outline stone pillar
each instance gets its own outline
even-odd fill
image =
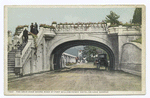
[[[54,59],[54,54],[51,55],[50,65],[50,69],[51,71],[54,70],[54,61],[53,63]]]
[[[47,45],[46,47],[45,37],[43,40],[43,47],[44,59],[44,68],[47,68],[48,64],[47,66],[46,60],[47,56],[46,53],[46,49]],[[43,69],[46,70],[48,69]]]
[[[118,55],[119,59],[118,57],[119,62],[117,63],[119,63],[118,68],[118,70],[121,70],[120,61],[121,63],[121,59],[122,45],[125,43],[123,43],[125,39],[120,36],[120,34],[121,36],[123,32],[122,25],[120,25],[118,29],[119,29],[118,38],[118,52],[119,50]]]

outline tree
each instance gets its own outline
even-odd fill
[[[134,23],[141,24],[142,14],[142,9],[140,8],[136,8],[134,12],[132,23]]]
[[[119,24],[118,18],[121,17],[115,13],[116,12],[110,11],[110,15],[106,15],[107,17],[106,18],[106,22],[110,22],[112,24]]]
[[[88,61],[92,62],[91,61],[93,62],[94,61],[94,57],[100,53],[106,53],[107,54],[104,50],[98,47],[92,46],[85,46],[83,51],[83,55],[82,53],[83,57],[86,57]]]

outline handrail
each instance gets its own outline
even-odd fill
[[[22,38],[23,34],[23,30],[18,37],[19,39]]]
[[[20,31],[22,32],[18,35],[20,36],[16,36],[13,38],[18,40],[15,41],[14,39],[14,44],[15,44],[19,41],[21,45],[23,41],[22,37],[23,35],[24,28]],[[26,28],[26,27],[25,26],[25,28]]]
[[[31,52],[32,43],[33,44],[35,43],[31,40],[29,40],[23,49],[21,53],[21,58],[20,56],[21,60],[21,65],[23,66],[25,63]],[[37,36],[38,36],[37,40],[38,44],[42,36],[42,30],[40,30]],[[23,30],[22,32],[19,36],[18,38],[17,36],[18,39],[22,37],[23,33]]]
[[[22,63],[23,66],[27,58],[30,54],[31,50],[32,41],[28,41],[28,42],[24,48],[22,52],[21,58],[22,60],[21,64]]]
[[[37,46],[39,44],[43,36],[42,37],[43,33],[43,28],[40,28],[39,33],[37,35],[37,41],[36,39]]]

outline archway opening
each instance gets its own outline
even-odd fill
[[[63,52],[72,47],[81,45],[85,46],[89,45],[87,46],[95,46],[100,48],[105,51],[108,55],[110,63],[110,69],[112,69],[113,71],[115,64],[115,57],[113,51],[106,45],[102,43],[96,41],[86,40],[76,40],[72,41],[69,41],[61,44],[56,47],[53,51],[51,55],[55,56],[53,58],[53,62],[54,70],[62,68],[61,64],[60,60],[61,62],[61,57]]]

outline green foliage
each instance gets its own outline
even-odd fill
[[[14,36],[17,35],[21,34],[17,32],[19,29],[23,29],[24,27],[28,27],[28,25],[19,25],[18,27],[17,25]]]
[[[63,25],[63,23],[59,23],[59,25]]]
[[[75,64],[77,64],[73,62],[69,62],[65,65],[68,66],[70,66]]]
[[[55,29],[55,27],[51,25],[41,24],[40,23],[40,27],[48,28],[53,29]]]
[[[52,24],[57,24],[57,22],[55,21],[53,21]]]
[[[119,24],[118,18],[121,17],[115,13],[116,12],[110,11],[110,15],[105,15],[107,16],[105,21],[108,22],[110,22],[112,24]]]
[[[83,53],[83,57],[86,57],[87,59],[87,61],[92,62],[94,61],[94,56],[95,56],[102,53],[106,53],[107,55],[106,51],[105,51],[102,49],[98,47],[92,46],[85,46],[84,49]],[[108,54],[107,57],[109,60]]]
[[[129,27],[136,26],[141,26],[138,24],[120,24],[123,26]],[[116,24],[116,25],[111,24],[109,27],[117,27],[120,26]]]
[[[141,45],[142,41],[142,37],[141,37],[137,39],[132,41],[133,42],[140,43]]]
[[[142,14],[142,8],[136,8],[134,12],[132,23],[139,24],[141,24]]]

